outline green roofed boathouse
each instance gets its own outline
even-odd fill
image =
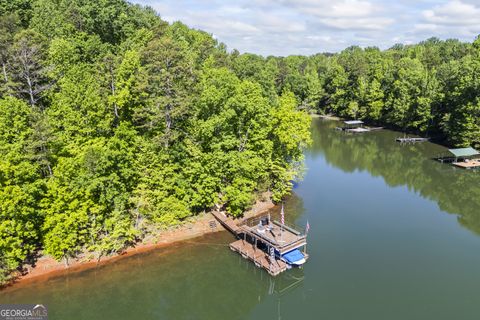
[[[448,151],[451,156],[447,157],[440,157],[438,161],[445,162],[451,162],[454,166],[465,169],[469,169],[480,168],[480,152],[475,149],[471,147],[463,148],[449,149]]]

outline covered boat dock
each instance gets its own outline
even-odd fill
[[[213,214],[223,226],[237,236],[238,240],[229,245],[230,249],[240,254],[245,258],[255,263],[255,265],[264,269],[270,274],[275,276],[288,269],[294,266],[299,266],[306,262],[308,258],[306,251],[306,235],[299,232],[292,227],[270,219],[270,216],[264,216],[259,218],[248,220],[244,224],[236,225],[232,219],[220,212],[216,211]]]
[[[469,147],[467,148],[449,149],[449,152],[455,156],[455,160],[452,164],[457,167],[461,168],[466,169],[480,168],[480,160],[479,158],[480,152],[473,148]]]
[[[346,120],[348,121],[344,121],[344,124],[348,127],[354,128],[357,127],[363,127],[364,122],[360,120]]]
[[[336,129],[338,130],[355,132],[356,131],[368,131],[367,129],[363,128],[363,126],[364,122],[360,120],[346,120],[348,121],[343,121],[344,125],[343,127],[337,127]]]
[[[452,163],[454,166],[465,169],[469,169],[480,168],[480,152],[473,148],[468,147],[466,148],[447,149],[450,155],[446,157],[439,157],[438,160],[443,163],[443,162]]]
[[[337,130],[340,130],[345,132],[354,133],[361,133],[370,132],[370,131],[383,129],[382,127],[378,127],[374,128],[370,127],[366,127],[364,126],[364,122],[360,120],[346,120],[348,121],[343,121],[344,125],[343,127],[336,127]]]

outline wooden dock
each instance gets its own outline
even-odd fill
[[[286,270],[288,268],[286,263],[278,259],[272,258],[265,252],[259,249],[255,245],[243,240],[238,240],[228,245],[232,250],[239,253],[245,258],[253,262],[256,266],[264,269],[273,276],[275,276]]]
[[[235,235],[239,234],[238,233],[239,228],[237,224],[231,218],[227,217],[224,213],[217,211],[212,211],[212,214],[224,227]]]
[[[396,138],[396,141],[402,143],[410,143],[425,142],[429,141],[429,138],[422,138],[416,137],[418,138],[412,137],[406,137],[402,138]]]
[[[244,234],[252,238],[261,238],[264,243],[269,246],[274,247],[281,255],[296,248],[306,245],[306,236],[299,233],[293,229],[276,221],[272,221],[270,225],[270,231],[260,234],[256,226],[252,226],[244,225],[239,228],[238,231],[239,234]]]
[[[381,130],[385,128],[381,127],[358,127],[354,128],[348,127],[336,127],[335,130],[343,131],[349,133],[364,133],[368,132]]]
[[[223,212],[217,211],[212,211],[212,215],[218,220],[220,224],[236,236],[238,240],[229,245],[230,249],[240,254],[245,258],[253,262],[258,267],[265,269],[270,275],[275,276],[286,270],[290,267],[281,257],[289,252],[306,246],[306,236],[293,228],[275,221],[270,221],[270,217],[257,218],[238,225],[232,218],[226,216]],[[309,258],[305,251],[302,253],[304,257],[303,263]]]
[[[343,130],[350,133],[365,133],[371,131],[367,128],[360,127],[356,128],[349,128]]]
[[[453,162],[452,164],[457,167],[465,169],[475,169],[480,168],[480,160],[467,160],[469,161],[457,162]]]

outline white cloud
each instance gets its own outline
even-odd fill
[[[480,26],[480,8],[472,4],[466,3],[459,1],[452,1],[447,3],[433,8],[429,10],[424,10],[423,15],[426,21],[432,24],[438,25],[453,26],[466,26],[470,25],[475,26]]]
[[[358,30],[356,31],[365,30],[382,30],[394,23],[394,19],[382,18],[358,18],[354,19],[338,18],[326,18],[321,20],[325,25],[336,28],[346,30]]]
[[[350,45],[389,47],[396,43],[408,43],[417,42],[432,36],[447,38],[455,37],[470,41],[480,32],[480,8],[477,4],[480,0],[398,0],[394,1],[378,0],[196,0],[132,0],[135,2],[151,6],[158,10],[161,16],[168,21],[180,20],[188,25],[214,34],[217,39],[227,44],[229,48],[236,48],[243,52],[251,52],[267,55],[310,54],[329,51],[338,51]]]
[[[347,0],[342,1],[330,2],[325,3],[321,3],[317,2],[317,5],[312,5],[308,11],[316,15],[324,17],[335,18],[351,18],[366,17],[370,16],[375,13],[376,9],[374,5],[367,1]]]
[[[300,17],[310,20],[325,27],[336,28],[344,30],[349,30],[382,29],[393,23],[394,19],[383,16],[383,6],[379,4],[375,4],[369,1],[355,0],[339,0],[335,1],[315,0],[288,0],[272,1],[264,0],[260,2],[265,5],[269,4],[271,6],[280,3],[292,10],[298,12]]]
[[[451,37],[455,36],[463,38],[472,38],[480,33],[480,7],[479,7],[472,3],[463,2],[458,0],[454,0],[442,4],[436,5],[429,9],[423,10],[422,15],[423,19],[419,23],[415,24],[414,32],[418,34],[428,34],[443,37]]]

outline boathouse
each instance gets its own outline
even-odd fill
[[[448,152],[454,156],[454,161],[451,163],[455,166],[460,168],[467,169],[480,168],[480,152],[470,147],[466,148],[449,149]]]
[[[364,122],[360,120],[346,120],[348,121],[344,121],[344,123],[346,126],[346,128],[354,128],[363,127]]]
[[[368,128],[363,127],[364,123],[363,121],[359,120],[346,120],[348,121],[344,121],[345,126],[338,128],[339,129],[346,132],[355,133],[361,133],[368,132],[371,130]]]
[[[224,227],[235,235],[239,239],[229,244],[230,249],[237,252],[245,258],[252,261],[256,266],[264,268],[270,274],[275,276],[288,269],[295,266],[300,266],[304,264],[308,258],[306,251],[306,235],[296,230],[291,226],[270,219],[270,216],[265,216],[258,218],[248,220],[240,225],[235,224],[231,218],[227,217],[221,212],[216,211],[212,213],[215,217]]]

